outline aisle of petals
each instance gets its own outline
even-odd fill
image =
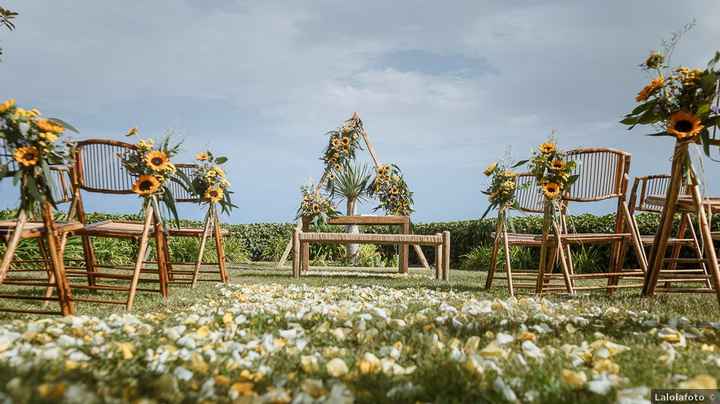
[[[217,295],[205,298],[188,309],[138,316],[127,314],[101,318],[84,316],[32,321],[14,321],[0,326],[0,397],[23,401],[34,398],[87,404],[115,398],[117,402],[146,398],[167,402],[193,401],[301,403],[324,402],[428,402],[444,397],[482,397],[511,402],[549,402],[565,397],[636,403],[647,401],[651,387],[716,388],[720,367],[720,323],[702,323],[683,318],[660,318],[647,312],[634,312],[613,307],[598,308],[583,300],[556,301],[533,299],[479,300],[475,294],[418,288],[398,289],[379,287],[317,287],[277,285],[219,286]]]

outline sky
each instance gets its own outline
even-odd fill
[[[643,127],[629,132],[618,121],[633,107],[635,95],[650,78],[637,66],[672,33],[695,18],[696,26],[684,36],[672,59],[673,65],[704,66],[720,45],[720,2],[715,0],[675,1],[653,0],[585,2],[566,0],[443,1],[369,0],[354,3],[326,0],[291,1],[175,0],[104,2],[85,0],[0,0],[0,4],[18,13],[15,31],[0,30],[0,44],[5,52],[0,67],[0,99],[15,98],[21,106],[37,106],[45,115],[63,118],[81,130],[77,138],[122,138],[130,127],[139,127],[141,137],[159,137],[170,131],[185,145],[176,161],[190,162],[195,152],[208,148],[229,158],[227,168],[238,207],[225,221],[236,223],[293,221],[300,198],[299,187],[311,178],[319,179],[323,166],[319,159],[327,142],[326,134],[358,111],[382,162],[399,164],[415,197],[415,222],[477,219],[488,205],[481,191],[488,183],[482,172],[485,165],[506,155],[516,160],[523,159],[554,130],[560,147],[604,146],[632,152],[631,176],[669,172],[672,139],[645,137]],[[87,196],[89,211],[136,212],[140,203],[136,197]],[[0,207],[15,207],[18,197],[8,184],[1,184]],[[203,213],[193,205],[180,209],[185,217],[199,218]],[[707,162],[706,176],[718,175],[717,163]],[[361,205],[362,213],[372,213],[373,203]]]

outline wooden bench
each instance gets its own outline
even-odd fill
[[[353,243],[366,244],[394,244],[402,246],[417,245],[435,246],[435,279],[449,280],[450,242],[450,233],[447,231],[433,235],[395,234],[359,234],[337,233],[324,233],[304,232],[296,229],[293,236],[293,249],[297,252],[308,251],[310,243],[341,244]],[[302,259],[303,255],[295,253],[293,259],[293,276],[298,279],[302,271],[307,270],[309,266],[307,260]]]

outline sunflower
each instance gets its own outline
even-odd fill
[[[390,190],[390,194],[393,195],[398,195],[399,193],[399,189],[395,186],[393,186]]]
[[[38,149],[32,146],[23,146],[16,149],[13,155],[14,159],[20,164],[26,167],[30,167],[35,166],[38,162],[39,157],[39,153]]]
[[[58,135],[54,133],[50,132],[42,132],[44,133],[40,133],[39,137],[44,140],[51,143],[55,142],[58,138]]]
[[[344,135],[348,135],[353,132],[353,128],[349,126],[345,126],[344,128],[343,126],[342,132]]]
[[[214,203],[221,201],[224,195],[224,192],[222,188],[216,187],[209,187],[204,194],[204,198]]]
[[[548,182],[543,185],[543,191],[545,196],[549,199],[553,199],[560,195],[561,188],[559,184],[554,182]]]
[[[679,140],[696,137],[704,128],[699,118],[690,112],[683,111],[679,111],[672,114],[667,124],[667,132],[675,136]]]
[[[641,90],[635,98],[636,102],[640,102],[645,101],[648,97],[654,93],[662,87],[664,83],[663,77],[658,77],[654,79]]]
[[[148,196],[153,194],[158,191],[161,185],[160,181],[154,176],[150,175],[142,175],[132,184],[132,191],[137,194],[143,196]]]
[[[334,170],[338,172],[342,172],[343,168],[341,164],[336,163],[333,168],[334,168]]]
[[[648,57],[645,62],[644,64],[647,68],[654,69],[661,67],[664,62],[664,56],[661,54],[657,52],[653,51]]]
[[[37,128],[44,132],[61,133],[64,131],[64,127],[45,119],[35,120],[34,123]]]
[[[145,158],[145,162],[152,170],[157,172],[165,170],[170,164],[169,158],[165,152],[157,150],[158,151],[152,151],[148,153]]]
[[[154,145],[154,140],[152,139],[142,139],[144,140],[140,140],[137,144],[137,147],[141,149],[142,150],[151,150]]]
[[[485,168],[484,172],[483,172],[485,176],[490,176],[495,170],[498,164],[497,162],[493,162]]]
[[[129,137],[133,136],[137,134],[139,130],[137,127],[132,127],[134,128],[129,129],[126,135],[128,137]]]
[[[544,143],[539,146],[539,150],[544,154],[548,154],[552,153],[556,151],[556,146],[555,144],[550,142],[545,142],[547,143]]]
[[[516,186],[515,182],[511,180],[506,180],[508,181],[504,181],[501,185],[501,189],[505,191],[509,192],[514,190]]]
[[[565,170],[566,164],[564,161],[557,159],[551,162],[551,169],[557,171]]]
[[[350,145],[351,139],[348,137],[343,137],[342,140],[342,145],[345,147]]]
[[[333,137],[331,140],[332,147],[336,149],[340,147],[341,143],[340,139],[336,137]]]
[[[209,158],[209,154],[206,152],[200,152],[195,155],[195,159],[198,161],[207,161]]]
[[[514,178],[517,174],[514,172],[510,170],[506,170],[501,174],[505,177],[510,178]]]
[[[15,106],[15,99],[8,99],[0,105],[0,113],[3,113]]]
[[[312,212],[315,213],[320,213],[321,209],[321,207],[320,205],[316,203],[317,204],[313,204],[312,208]]]

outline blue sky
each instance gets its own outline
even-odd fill
[[[0,31],[0,43],[6,53],[0,67],[0,98],[15,97],[21,105],[36,106],[48,115],[61,117],[79,127],[82,137],[122,138],[128,128],[138,126],[144,136],[160,136],[171,129],[185,143],[185,151],[177,160],[190,161],[194,152],[207,147],[230,158],[228,168],[239,207],[227,222],[291,221],[295,215],[300,185],[321,175],[320,155],[326,142],[325,132],[338,126],[355,111],[360,114],[382,161],[396,163],[403,169],[416,200],[415,222],[478,218],[488,205],[480,191],[487,184],[481,169],[509,151],[515,159],[523,158],[554,129],[561,147],[604,146],[620,148],[633,153],[633,176],[668,171],[672,141],[645,137],[641,128],[629,133],[617,122],[632,106],[634,96],[648,79],[636,66],[671,33],[696,17],[697,26],[684,38],[674,56],[675,64],[703,66],[720,43],[720,3],[714,0],[685,2],[612,0],[600,2],[556,1],[278,1],[127,1],[121,2],[8,0],[3,5],[19,13],[16,32]],[[136,198],[90,198],[89,209],[125,212],[138,210]],[[3,183],[2,207],[15,206],[15,194]],[[706,163],[707,176],[717,175],[716,163]],[[198,210],[187,206],[181,213],[199,218]],[[371,203],[360,209],[369,213]]]

